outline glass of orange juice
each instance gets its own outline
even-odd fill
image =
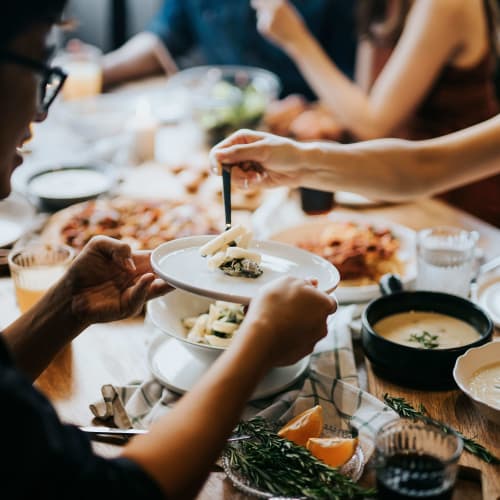
[[[8,258],[9,267],[14,284],[17,302],[19,309],[23,313],[32,307],[45,293],[50,287],[62,277],[73,258],[75,254],[74,250],[70,247],[65,245],[53,245],[33,244],[21,249],[15,249],[10,252]]]
[[[65,100],[72,100],[86,98],[95,96],[101,93],[102,89],[102,51],[97,47],[83,43],[77,40],[73,40],[69,42],[65,51],[58,55],[57,63],[69,74],[62,89],[62,95]]]

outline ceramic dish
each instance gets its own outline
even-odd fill
[[[364,311],[362,319],[362,343],[364,352],[378,374],[401,385],[429,389],[449,389],[455,386],[452,372],[456,359],[470,348],[480,346],[490,341],[494,326],[486,313],[473,302],[451,294],[422,291],[408,292],[402,291],[401,283],[393,276],[384,276],[380,283],[386,292],[393,291],[387,295],[373,300]],[[430,349],[409,347],[389,340],[377,334],[373,327],[379,320],[398,313],[412,312],[413,311],[436,312],[462,320],[472,326],[480,335],[478,340],[457,348]]]
[[[471,289],[472,299],[489,314],[496,327],[500,329],[500,268],[497,268],[480,276],[477,281]]]
[[[0,202],[0,247],[4,247],[12,245],[28,231],[33,223],[33,218],[35,215],[35,209],[26,198],[16,193],[12,193],[8,198]]]
[[[331,292],[337,287],[340,277],[338,272],[333,265],[324,259],[313,254],[286,244],[270,241],[253,241],[250,245],[249,250],[257,252],[262,255],[262,264],[263,274],[255,279],[228,276],[218,269],[212,271],[208,269],[207,260],[198,252],[201,246],[211,240],[214,236],[198,236],[178,239],[161,245],[154,250],[151,256],[152,267],[158,275],[173,286],[196,294],[216,299],[247,305],[264,285],[280,277],[291,276],[302,279],[310,279],[314,278],[318,280],[318,289],[327,293]]]
[[[50,168],[38,171],[27,180],[27,193],[29,198],[43,210],[53,211],[65,208],[71,205],[96,198],[109,192],[114,185],[115,180],[106,165],[94,164],[74,164],[54,168]]]
[[[412,288],[416,278],[416,233],[410,228],[381,219],[354,214],[343,214],[333,212],[327,216],[311,217],[305,221],[292,226],[271,235],[269,239],[289,244],[296,245],[301,242],[316,238],[331,222],[352,222],[362,224],[372,225],[378,228],[388,228],[399,239],[400,248],[397,254],[398,259],[403,263],[404,271],[401,276],[405,288]],[[357,303],[366,302],[380,295],[379,284],[351,285],[347,281],[344,285],[342,281],[336,291],[337,300],[341,303]]]
[[[288,500],[288,497],[280,497],[272,493],[255,487],[249,478],[244,476],[238,471],[233,469],[230,462],[228,453],[223,453],[222,462],[224,471],[235,487],[244,493],[259,498],[271,498],[283,500]],[[365,458],[361,446],[358,444],[354,454],[350,460],[340,468],[340,472],[354,481],[357,482],[361,476],[364,468]],[[352,437],[351,433],[325,425],[323,435],[323,437]],[[236,441],[229,446],[235,447],[239,446],[238,442]],[[282,423],[276,423],[276,431],[281,427]],[[289,500],[299,500],[298,498],[290,499]]]
[[[474,395],[471,389],[471,381],[474,375],[477,371],[486,367],[500,362],[500,341],[494,341],[480,347],[470,349],[464,354],[457,359],[453,372],[454,379],[459,387],[472,401],[479,411],[488,419],[500,426],[500,385],[498,391],[498,405],[494,405],[486,402],[479,397]]]

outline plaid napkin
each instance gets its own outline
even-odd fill
[[[376,398],[360,389],[352,347],[351,334],[359,309],[358,305],[348,305],[340,308],[329,320],[328,335],[317,344],[305,376],[290,389],[272,398],[249,403],[241,418],[246,419],[259,415],[274,420],[286,421],[303,411],[317,404],[323,406],[324,420],[329,426],[344,429],[355,427],[359,433],[359,441],[367,459],[372,455],[374,436],[378,428],[386,422],[398,418],[397,414]],[[109,384],[102,387],[103,400],[91,405],[90,408],[96,419],[107,425],[112,425],[121,428],[148,428],[150,424],[173,407],[179,396],[165,388],[157,380],[153,379],[118,387]]]

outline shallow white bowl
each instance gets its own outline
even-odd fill
[[[214,299],[197,295],[181,290],[174,290],[164,296],[149,302],[147,306],[148,315],[153,323],[158,329],[177,340],[182,342],[189,351],[196,357],[202,361],[207,362],[212,362],[225,350],[224,348],[190,341],[187,337],[182,321],[185,318],[199,315],[208,311],[209,307],[214,301]]]
[[[498,425],[500,425],[500,409],[493,406],[473,396],[470,390],[470,383],[472,376],[477,370],[500,361],[500,341],[493,341],[479,347],[469,349],[468,351],[457,359],[453,372],[454,379],[458,386],[471,400],[480,412],[487,418]]]

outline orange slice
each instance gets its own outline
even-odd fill
[[[358,442],[358,438],[324,438],[312,437],[307,441],[306,448],[310,451],[312,455],[321,460],[331,467],[340,467],[350,460],[350,458],[354,455]]]
[[[306,446],[306,444],[310,438],[316,438],[321,435],[323,428],[323,411],[321,405],[317,405],[294,417],[278,431],[278,435],[302,446]]]

